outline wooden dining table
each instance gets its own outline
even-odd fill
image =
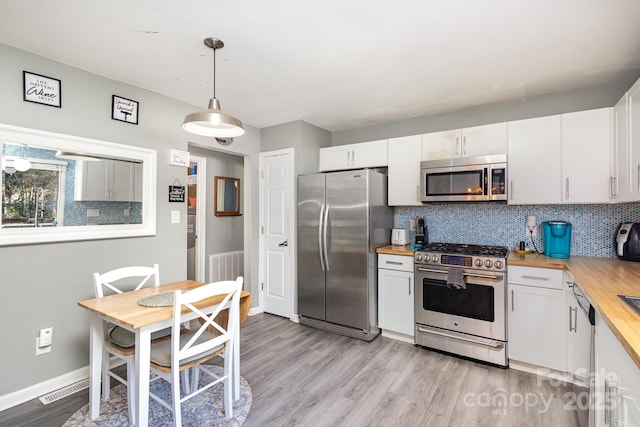
[[[205,284],[202,282],[186,280],[169,284],[80,301],[78,305],[92,313],[90,328],[90,393],[89,397],[90,417],[93,421],[99,416],[100,408],[101,375],[104,340],[103,320],[131,331],[135,334],[135,340],[136,396],[132,396],[135,400],[135,419],[131,424],[142,427],[148,426],[151,333],[172,326],[172,306],[156,307],[148,307],[137,304],[140,299],[153,295],[178,290],[189,291]],[[239,399],[240,393],[239,383],[240,379],[240,367],[239,328],[236,328],[235,345],[233,352],[233,379],[232,388],[234,400]],[[251,305],[251,293],[243,290],[240,298],[240,325],[246,319]],[[223,299],[225,295],[216,295],[197,304],[202,311],[211,312]],[[190,321],[192,315],[184,317],[184,321]]]

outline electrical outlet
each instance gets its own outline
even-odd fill
[[[416,224],[415,219],[410,219],[410,231],[411,233],[415,233],[416,231]]]
[[[171,213],[171,223],[174,224],[179,224],[180,222],[180,211],[178,210],[172,210]]]
[[[98,217],[99,215],[99,209],[87,209],[87,217]]]
[[[51,352],[52,348],[53,327],[48,328],[40,329],[39,334],[36,338],[36,345],[35,354],[40,355]]]
[[[130,208],[125,208],[123,214],[125,216],[130,216]]]

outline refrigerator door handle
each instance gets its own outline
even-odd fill
[[[326,271],[330,271],[329,258],[328,260],[327,228],[328,224],[329,214],[330,205],[327,204],[326,207],[324,214],[323,229],[323,241],[324,259],[326,267]]]
[[[318,228],[318,248],[320,260],[322,271],[325,271],[325,267],[323,257],[323,232],[322,234],[323,226],[324,212],[325,208],[325,204],[322,204],[320,212]]]

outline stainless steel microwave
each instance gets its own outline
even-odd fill
[[[441,160],[421,161],[421,202],[490,201],[507,201],[507,158],[505,154],[474,157],[466,157]]]

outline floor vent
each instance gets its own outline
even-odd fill
[[[45,405],[46,405],[61,399],[82,390],[89,388],[89,380],[88,378],[75,383],[74,383],[50,393],[42,396],[38,399]]]

